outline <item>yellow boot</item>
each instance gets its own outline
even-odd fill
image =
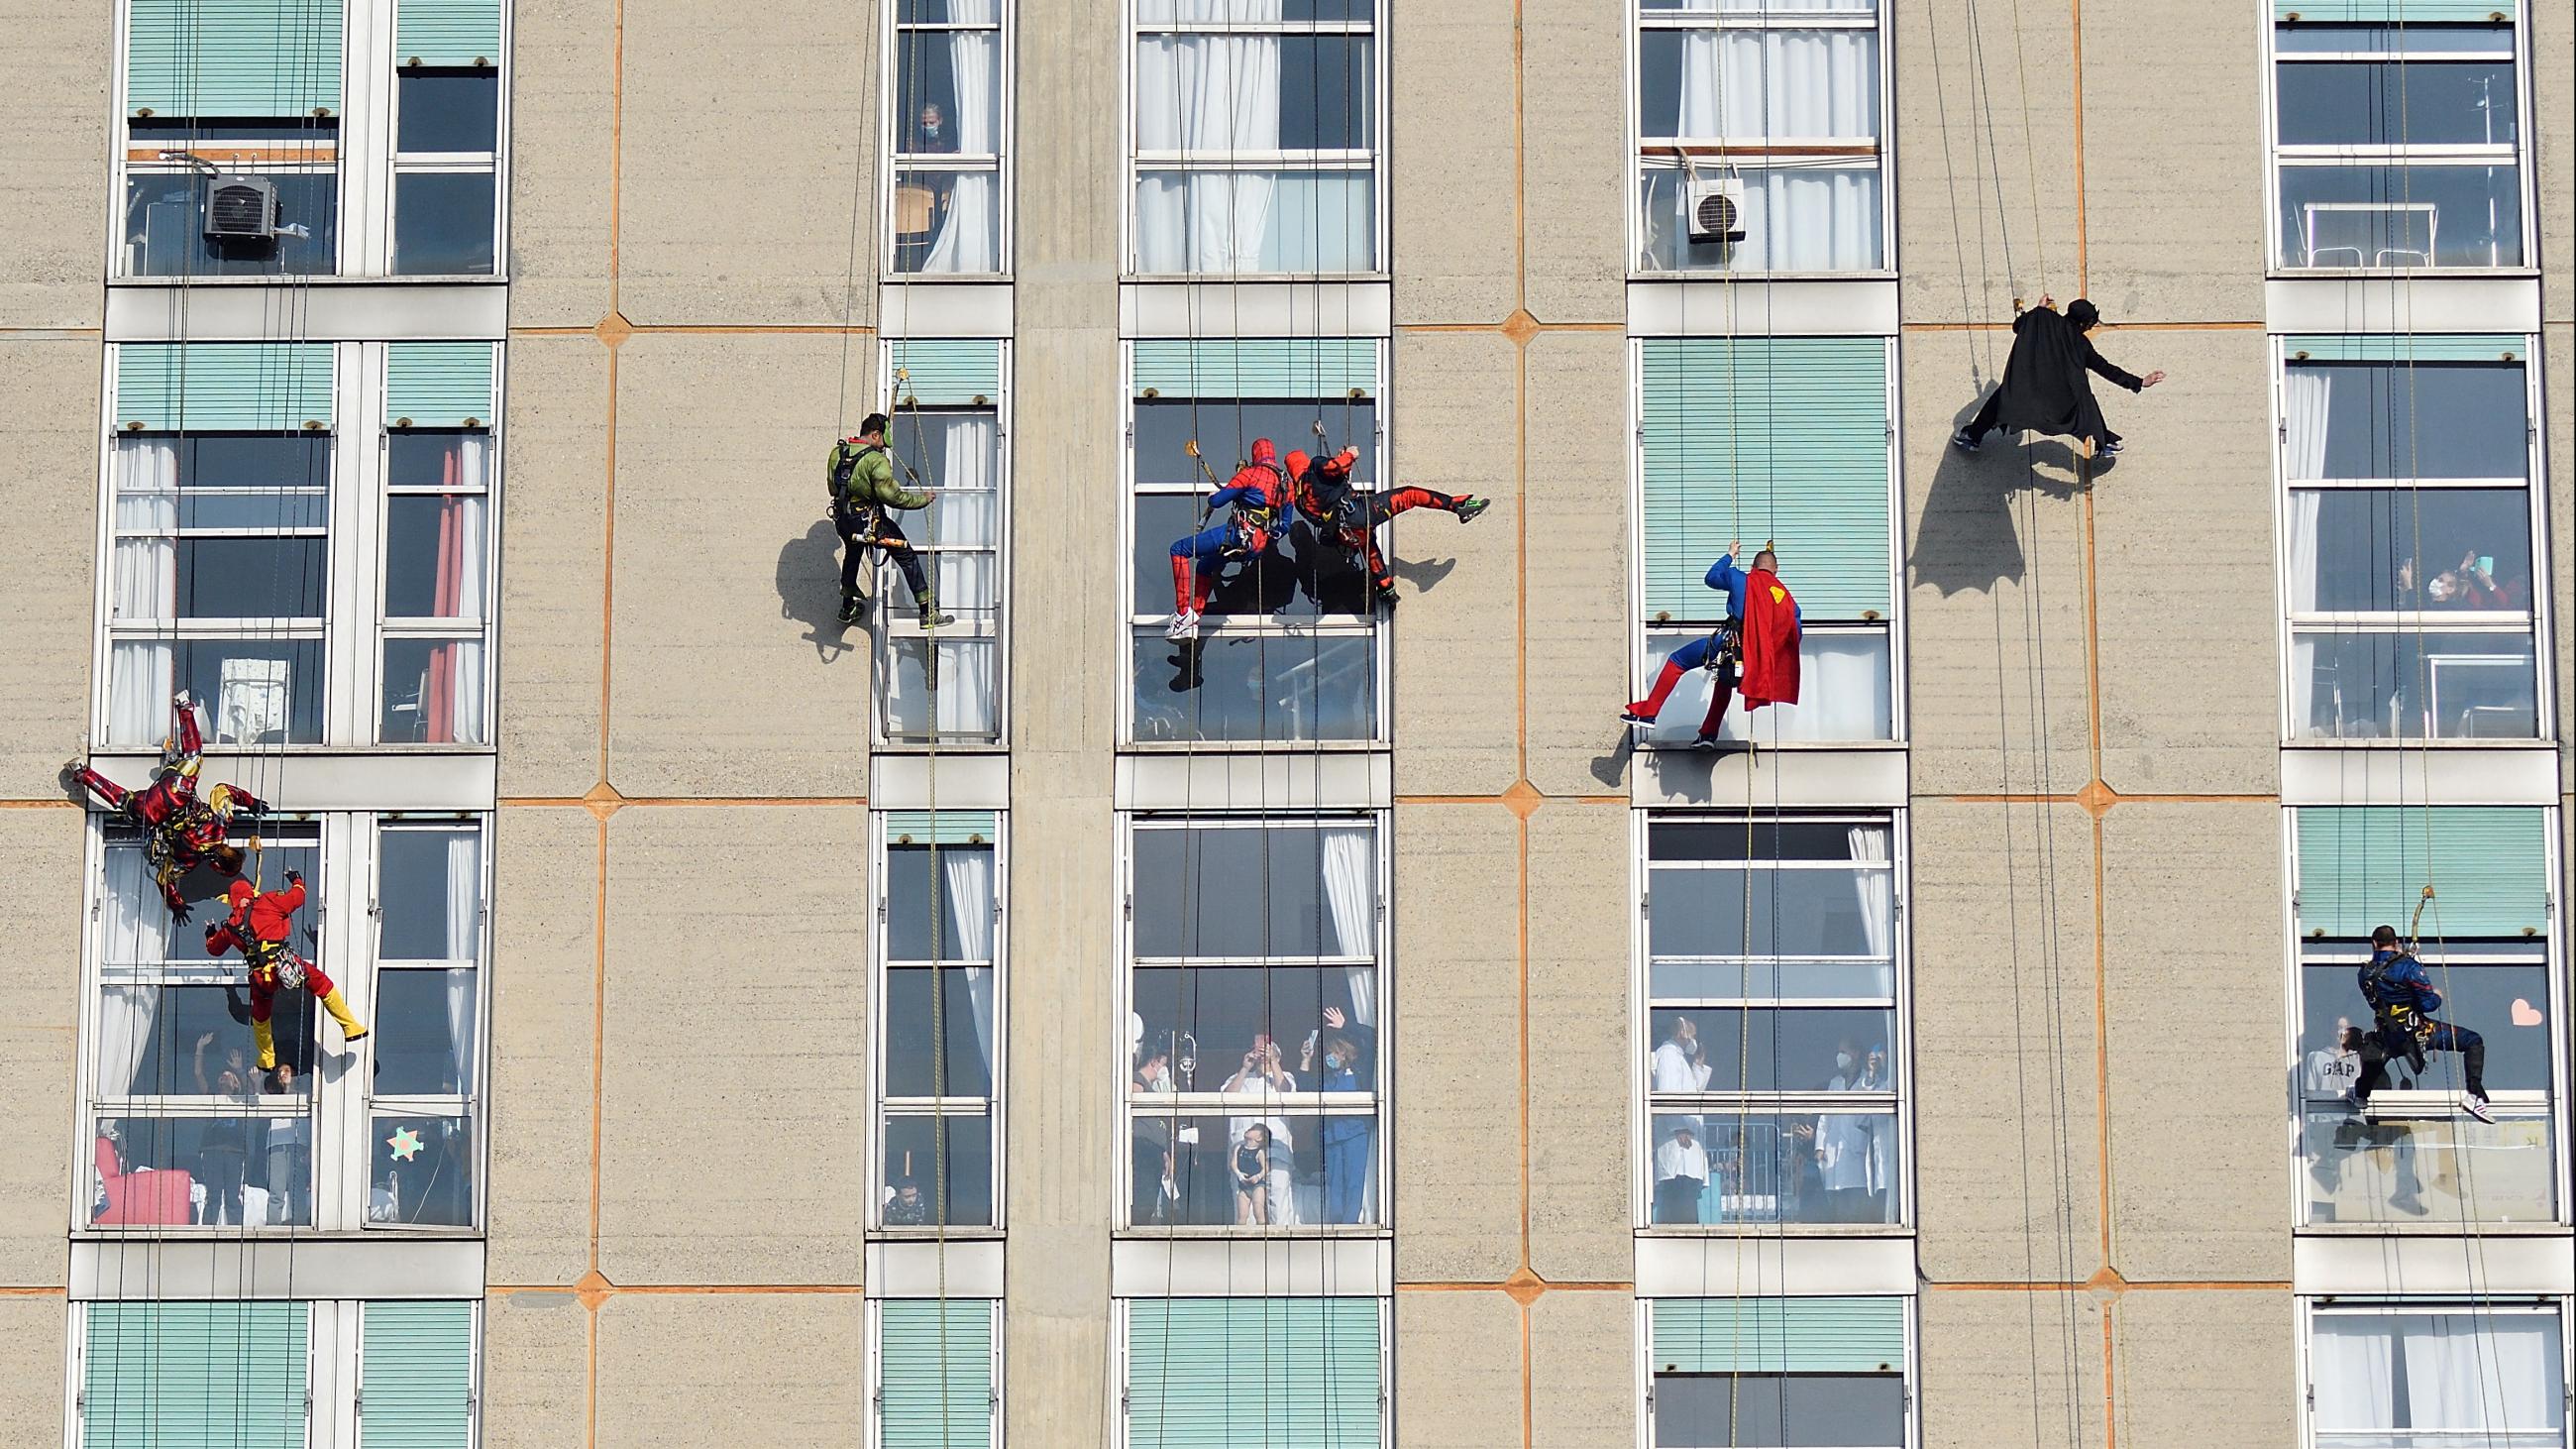
[[[273,1026],[271,1022],[254,1020],[251,1025],[257,1049],[258,1066],[263,1070],[273,1070],[277,1064]]]
[[[322,1005],[339,1026],[343,1034],[344,1044],[352,1044],[367,1036],[369,1029],[352,1015],[340,990],[336,988],[322,998]]]

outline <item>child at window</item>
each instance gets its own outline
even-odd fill
[[[1233,1165],[1238,1206],[1237,1225],[1268,1225],[1271,1221],[1269,1182],[1271,1170],[1271,1137],[1266,1125],[1255,1123],[1246,1127],[1235,1151]]]

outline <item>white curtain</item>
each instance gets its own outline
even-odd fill
[[[2293,484],[2321,478],[2326,470],[2331,394],[2330,377],[2323,369],[2293,367],[2284,371],[2284,477]],[[2289,493],[2289,562],[2290,608],[2295,612],[2317,608],[2323,492],[2293,487]],[[2293,634],[2290,653],[2290,719],[2293,738],[2318,734],[2315,719],[2316,637]]]
[[[450,835],[446,855],[445,948],[448,959],[480,962],[480,908],[479,831],[461,830]],[[445,1004],[452,1051],[451,1063],[459,1094],[473,1091],[476,972],[470,969],[449,969],[445,974]]]
[[[96,1059],[97,1072],[96,1091],[103,1098],[125,1097],[151,1046],[160,990],[152,986],[106,986],[102,991]]]
[[[995,207],[998,195],[997,175],[987,172],[962,172],[955,175],[950,186],[949,209],[938,236],[922,265],[922,271],[940,273],[982,273],[997,270]],[[990,155],[996,150],[994,77],[997,69],[999,31],[967,29],[950,32],[951,63],[956,93],[957,150],[964,155]],[[998,19],[998,0],[949,0],[949,21],[969,25],[991,24]]]
[[[1279,37],[1265,34],[1151,34],[1140,37],[1137,54],[1137,148],[1216,160],[1231,152],[1275,152],[1280,144],[1282,61]],[[1270,235],[1276,179],[1259,171],[1141,175],[1137,196],[1138,266],[1147,272],[1196,271],[1224,272],[1260,269],[1265,239]],[[1277,21],[1282,17],[1283,0],[1179,0],[1194,20]]]
[[[178,524],[178,459],[175,439],[149,435],[119,437],[113,463],[115,543],[113,551],[111,617],[115,622],[130,624],[171,620],[176,610],[176,531]],[[168,643],[150,639],[119,641],[111,651],[108,744],[149,745],[167,728],[167,702],[172,690],[173,650]]]
[[[2318,606],[2322,502],[2325,495],[2322,490],[2293,488],[2289,493],[2289,541],[2288,580],[2290,588],[2290,606],[2293,612],[2314,611]]]
[[[1855,871],[1854,878],[1860,913],[1870,953],[1881,960],[1893,955],[1893,873],[1888,871],[1865,868]],[[1851,859],[1861,867],[1891,861],[1889,828],[1876,825],[1855,825],[1848,830]]]
[[[1892,734],[1892,686],[1888,636],[1883,633],[1862,634],[1806,634],[1801,639],[1801,704],[1766,705],[1760,712],[1743,709],[1740,699],[1731,709],[1719,733],[1724,740],[1743,741],[1757,728],[1763,743],[1884,740]],[[1709,692],[1709,675],[1698,673],[1678,687],[1654,731],[1655,739],[1678,741],[1690,739],[1704,719]]]
[[[941,493],[927,512],[923,542],[937,546],[989,548],[996,545],[996,419],[991,413],[933,414],[920,417],[923,434],[939,433],[942,467],[936,484]],[[909,417],[895,426],[908,437],[913,421]]]
[[[160,974],[152,969],[171,959],[173,929],[169,914],[141,847],[117,846],[106,851],[107,933],[104,951],[106,965],[123,974]]]
[[[1376,900],[1373,831],[1366,827],[1327,827],[1321,831],[1322,874],[1326,908],[1331,922],[1332,936],[1325,948],[1333,954],[1366,957],[1373,963],[1376,953]],[[1360,1025],[1375,1026],[1375,969],[1373,965],[1349,967],[1347,980],[1353,1003],[1352,1019]]]
[[[2311,1369],[2316,1392],[2316,1423],[2320,1434],[2383,1433],[2394,1427],[2393,1342],[2390,1320],[2376,1316],[2333,1315],[2316,1317],[2311,1338]]]
[[[2555,1319],[2533,1315],[2442,1314],[2398,1317],[2412,1429],[2496,1435],[2554,1427],[2559,1423],[2560,1360]]]
[[[994,877],[992,852],[980,849],[939,850],[943,895],[949,903],[955,941],[943,944],[942,955],[947,959],[990,961],[993,950],[992,930]],[[979,965],[964,968],[978,1048],[989,1079],[994,1063],[996,997],[993,967]]]
[[[2285,449],[2284,467],[2286,478],[2293,483],[2321,479],[2325,471],[2330,420],[2331,379],[2324,369],[2292,367],[2285,370],[2283,389]]]
[[[1770,141],[1876,137],[1879,132],[1878,41],[1874,30],[1688,30],[1683,37],[1679,131],[1686,140],[1744,145]]]

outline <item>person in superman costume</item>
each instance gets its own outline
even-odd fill
[[[302,874],[289,870],[287,890],[262,894],[249,881],[236,879],[229,888],[230,916],[226,922],[207,926],[205,937],[208,956],[220,957],[228,951],[239,951],[248,969],[251,1023],[261,1069],[274,1069],[278,1062],[271,1019],[274,995],[281,984],[290,989],[300,986],[320,1003],[340,1027],[345,1043],[355,1043],[368,1035],[368,1028],[354,1017],[339,989],[326,974],[290,946],[293,913],[305,903]]]
[[[1274,546],[1291,499],[1287,475],[1280,469],[1275,443],[1266,437],[1253,441],[1250,459],[1223,488],[1210,495],[1202,521],[1212,518],[1218,509],[1231,507],[1231,516],[1173,544],[1170,551],[1176,604],[1166,637],[1176,640],[1195,639],[1209,598],[1228,559],[1256,562]]]
[[[1653,724],[1685,671],[1703,667],[1716,674],[1709,709],[1694,742],[1697,749],[1714,749],[1725,716],[1736,694],[1741,691],[1748,711],[1774,703],[1794,704],[1798,701],[1801,610],[1776,574],[1776,554],[1767,547],[1755,555],[1750,572],[1735,565],[1741,544],[1733,543],[1708,572],[1704,582],[1727,597],[1726,615],[1712,634],[1682,647],[1666,659],[1646,699],[1627,704],[1620,717],[1631,724]]]

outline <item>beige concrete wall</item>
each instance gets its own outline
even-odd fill
[[[1530,1304],[1530,1352],[1531,1433],[1527,1442],[1535,1449],[1585,1449],[1632,1444],[1642,1408],[1638,1393],[1635,1300],[1624,1292],[1550,1292]]]
[[[1630,930],[1635,918],[1628,811],[1620,805],[1550,801],[1528,821],[1528,1039],[1521,1068],[1529,1083],[1530,1268],[1550,1282],[1616,1282],[1628,1278],[1632,1256],[1630,1104],[1636,1079],[1629,1012]],[[1423,1022],[1425,1031],[1443,1030],[1445,1022]]]
[[[2110,322],[2252,322],[2262,318],[2266,208],[2263,95],[2264,11],[2232,0],[2157,0],[2153,3],[2097,4],[2082,11],[2083,190],[2088,294]],[[2059,85],[2068,71],[2059,54],[2033,51],[2029,59]],[[2188,63],[2176,63],[2181,38],[2188,37]],[[1984,61],[1997,67],[2010,57],[1989,51]],[[2043,150],[2059,134],[2042,127]],[[2060,300],[2080,293],[2060,281]],[[1918,254],[1908,252],[1909,269],[1923,264]]]
[[[854,1295],[757,1294],[720,1296],[617,1296],[598,1312],[596,1442],[604,1449],[697,1449],[756,1424],[759,1443],[779,1449],[844,1449],[859,1437],[866,1409],[863,1299]]]
[[[1515,6],[1510,0],[1456,0],[1432,7],[1390,7],[1386,29],[1389,75],[1387,142],[1394,293],[1399,324],[1497,324],[1519,306],[1515,220],[1516,189],[1499,172],[1498,148],[1483,148],[1471,164],[1458,150],[1459,135],[1495,138],[1510,136],[1519,116],[1509,78],[1514,74]],[[1399,356],[1398,377],[1410,371]]]
[[[602,781],[606,579],[613,469],[609,428],[613,352],[592,336],[517,338],[508,346],[500,607],[498,755],[503,795],[578,798]]]
[[[512,0],[511,13],[510,206],[508,244],[513,327],[591,327],[614,310],[616,243],[612,219],[619,149],[617,0]]]
[[[1398,521],[1385,544],[1403,596],[1391,632],[1390,688],[1396,741],[1396,789],[1402,794],[1497,795],[1520,777],[1516,747],[1520,726],[1517,623],[1522,601],[1515,574],[1518,533],[1528,522],[1515,459],[1515,405],[1522,351],[1497,333],[1399,332],[1393,352],[1391,476],[1397,483],[1494,496],[1497,505],[1471,526],[1425,509]]]
[[[2029,1292],[2007,1289],[1927,1292],[1918,1301],[1918,1412],[1923,1449],[1992,1449],[1998,1445],[2105,1445],[2104,1303],[2085,1292]]]
[[[1394,1444],[1403,1449],[1472,1449],[1522,1442],[1525,1354],[1522,1308],[1500,1291],[1397,1292],[1394,1302]]]
[[[0,799],[65,800],[58,774],[63,760],[82,751],[90,726],[90,682],[94,640],[101,355],[93,338],[0,336],[0,375],[6,375],[14,402],[7,435],[13,499],[24,488],[28,505],[11,511],[16,564],[0,576],[0,616],[11,620],[9,647],[0,653]]]
[[[1624,158],[1626,37],[1590,0],[1521,0],[1519,73],[1511,80],[1521,116],[1517,142],[1525,308],[1541,323],[1613,323],[1624,317],[1623,278],[1627,260],[1625,209],[1629,170]],[[1476,161],[1486,148],[1475,145],[1453,153],[1451,176],[1461,181],[1487,168]],[[1495,74],[1487,82],[1500,88],[1506,79]]]
[[[61,1299],[49,1297],[0,1297],[0,1436],[17,1445],[50,1445],[61,1441],[65,1414],[64,1381],[68,1340],[66,1306]]]
[[[10,159],[0,170],[0,331],[23,328],[96,328],[100,322],[102,269],[108,209],[104,183],[113,143],[110,94],[115,56],[107,41],[116,22],[113,0],[78,0],[68,4],[10,0],[0,7],[0,61],[15,79],[0,100],[0,147]]]
[[[10,1111],[0,1115],[0,1287],[57,1288],[66,1281],[65,1231],[70,1219],[74,1144],[77,993],[82,946],[84,819],[75,809],[0,809],[0,871],[23,888],[21,960],[25,967],[0,978],[0,1049],[19,1078]]]
[[[2131,1292],[2120,1297],[2112,1315],[2113,1368],[2119,1388],[2118,1443],[2136,1449],[2256,1449],[2298,1442],[2300,1397],[2295,1359],[2296,1305],[2286,1290]]]
[[[592,1315],[572,1293],[503,1293],[488,1300],[484,1320],[481,1443],[492,1449],[555,1449],[586,1443],[591,1395],[590,1344]]]
[[[494,834],[494,957],[499,966],[492,988],[491,1073],[498,1089],[490,1095],[487,1182],[488,1278],[503,1285],[570,1285],[591,1269],[593,1137],[597,1056],[602,824],[588,809],[512,807],[499,812]]]

